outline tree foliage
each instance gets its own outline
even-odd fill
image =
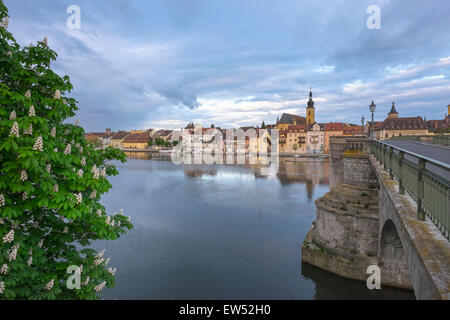
[[[22,48],[7,29],[7,9],[0,0],[0,20],[4,21],[0,29],[0,299],[96,299],[99,291],[104,287],[113,286],[115,269],[107,266],[109,259],[89,247],[93,240],[106,239],[116,239],[133,225],[122,213],[111,216],[106,215],[105,208],[100,202],[100,196],[112,187],[106,177],[119,173],[109,160],[126,161],[125,154],[111,146],[99,151],[84,139],[84,130],[80,126],[67,123],[67,119],[76,115],[77,101],[69,96],[72,86],[68,76],[61,77],[51,70],[50,65],[58,55],[48,47],[46,39],[32,46]],[[78,266],[77,272],[81,274],[81,289],[67,289],[66,282],[71,274],[66,273],[68,266]]]

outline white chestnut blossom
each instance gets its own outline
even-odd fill
[[[2,21],[2,24],[5,29],[8,28],[9,22],[9,17],[5,17]]]
[[[19,247],[20,247],[20,244],[17,244],[15,245],[10,249],[8,253],[9,255],[9,261],[12,261],[16,259]]]
[[[39,136],[36,140],[36,141],[33,147],[33,150],[39,151],[43,151],[43,141],[42,136]]]
[[[84,173],[82,169],[79,169],[77,173],[77,174],[79,177],[83,177],[83,173]]]
[[[131,222],[131,216],[128,216],[128,222]]]
[[[123,215],[124,213],[123,208],[121,208],[119,212],[120,215]]]
[[[3,294],[5,286],[4,285],[4,281],[1,281],[0,284],[0,294]]]
[[[54,148],[54,151],[55,153],[58,152],[58,148]]]
[[[69,143],[65,149],[64,154],[67,155],[71,153],[71,144],[70,145]]]
[[[51,135],[52,137],[56,137],[56,127],[53,127],[51,131]]]
[[[59,190],[58,184],[55,184],[52,191],[55,193],[60,191]]]
[[[82,201],[82,196],[81,192],[77,194],[74,194],[76,198],[76,204],[80,204]]]
[[[96,197],[97,193],[97,191],[95,190],[93,190],[89,198],[92,199],[94,199]]]
[[[68,227],[66,225],[64,229],[62,232],[62,233],[66,233],[67,235],[68,231]]]
[[[100,174],[99,169],[96,169],[94,172],[94,177],[93,178],[95,179],[99,179]]]
[[[25,94],[26,99],[27,98],[31,98],[31,91],[29,90],[28,89],[26,93]]]
[[[75,126],[79,126],[80,122],[80,121],[78,118],[75,122]]]
[[[51,173],[51,164],[50,163],[46,165],[46,171],[49,173]]]
[[[107,266],[109,264],[110,260],[109,256],[105,261],[104,265]]]
[[[33,105],[29,108],[29,112],[28,114],[30,117],[35,116],[36,116],[35,109]]]
[[[106,168],[102,168],[101,171],[101,173],[100,173],[102,177],[105,177],[106,175]]]
[[[90,277],[88,276],[84,282],[83,281],[82,285],[85,286],[89,283]]]
[[[3,265],[0,269],[0,274],[2,274],[6,275],[6,274],[8,270],[8,266],[7,264],[3,264]]]
[[[28,196],[26,191],[24,193],[23,191],[22,197],[23,202],[24,201],[28,199]]]
[[[100,264],[104,261],[104,258],[99,258],[94,260],[94,265],[96,266]]]
[[[41,248],[42,248],[44,240],[45,239],[41,239],[39,243],[38,242],[38,247]]]
[[[33,128],[31,123],[29,127],[29,128],[25,130],[24,129],[24,134],[27,135],[32,135],[33,132]]]
[[[79,149],[80,153],[83,153],[83,149],[84,150],[82,145]]]
[[[20,181],[22,181],[23,182],[28,180],[28,178],[26,170],[22,170],[21,172]]]
[[[20,136],[19,133],[19,127],[17,122],[14,122],[11,128],[10,135],[11,136],[16,136],[18,138]]]
[[[56,90],[54,94],[54,97],[52,98],[59,100],[61,98],[60,91],[61,90]]]
[[[0,225],[3,225],[4,223],[4,222],[3,218],[0,218]]]
[[[116,268],[112,269],[111,266],[109,269],[108,267],[108,272],[113,276],[114,276],[116,272]]]
[[[84,166],[86,165],[86,158],[84,157],[82,157],[81,161],[81,165]]]
[[[106,250],[107,249],[104,249],[98,253],[95,257],[96,258],[102,258]]]
[[[30,256],[27,261],[28,266],[31,266],[32,262],[33,258],[32,260],[32,256]]]
[[[97,216],[100,217],[101,217],[102,213],[100,209],[99,208],[96,212]]]
[[[12,57],[12,52],[10,51],[8,51],[7,54],[8,57]]]
[[[3,238],[3,243],[10,243],[14,241],[14,231],[12,228]]]
[[[51,290],[54,284],[54,279],[52,279],[46,284],[45,289],[47,290]]]
[[[43,42],[46,47],[48,44],[48,42],[47,37],[44,37]]]
[[[0,207],[5,206],[6,203],[5,198],[3,194],[0,194]]]
[[[100,284],[94,287],[94,291],[97,292],[101,291],[105,286],[106,285],[106,281],[105,281]]]
[[[10,115],[9,119],[11,120],[15,120],[17,116],[16,117],[16,113],[15,110],[13,110]]]

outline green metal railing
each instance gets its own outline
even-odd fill
[[[450,165],[430,158],[425,157],[382,141],[372,140],[372,152],[378,161],[383,165],[385,170],[389,172],[391,179],[396,179],[399,183],[399,190],[400,194],[408,193],[417,203],[417,216],[419,220],[425,220],[426,214],[440,230],[445,237],[450,240],[450,180],[435,172],[447,173],[447,178],[450,174]],[[405,155],[418,161],[416,162],[405,158]],[[434,167],[436,169],[431,171],[430,167]]]
[[[428,135],[426,136],[394,136],[389,139],[390,140],[411,141],[422,142],[434,144],[437,144],[445,146],[450,146],[450,135]]]

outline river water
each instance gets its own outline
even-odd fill
[[[131,216],[134,228],[115,241],[99,241],[94,246],[99,249],[107,248],[105,256],[111,257],[110,266],[117,267],[115,288],[103,289],[102,298],[109,299],[414,299],[412,292],[384,287],[380,290],[368,290],[364,282],[347,280],[301,262],[301,244],[315,218],[314,200],[328,191],[328,163],[324,161],[295,161],[281,162],[277,176],[261,177],[258,165],[176,165],[170,161],[170,157],[160,155],[136,154],[140,159],[129,157],[126,164],[116,163],[120,175],[109,178],[114,188],[101,199],[109,213],[117,212],[123,207],[125,215]]]

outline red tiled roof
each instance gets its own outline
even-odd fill
[[[359,134],[363,134],[364,132],[364,127],[360,126],[344,126],[343,129],[343,134],[346,135]]]
[[[146,143],[150,140],[150,136],[149,133],[137,133],[135,134],[131,134],[127,136],[123,142],[126,143]]]
[[[116,133],[113,133],[111,137],[113,139],[122,139],[126,137],[129,133],[130,132],[120,131]]]
[[[422,118],[423,117],[417,116],[419,117],[413,117],[393,118],[389,118],[385,119],[380,127],[380,129],[391,130],[408,130],[427,129],[427,127],[425,123]]]
[[[301,132],[305,132],[306,130],[306,124],[302,125],[292,125],[288,126],[287,132],[290,133],[295,132],[293,133]]]
[[[324,125],[325,131],[343,131],[343,123],[325,123]]]

